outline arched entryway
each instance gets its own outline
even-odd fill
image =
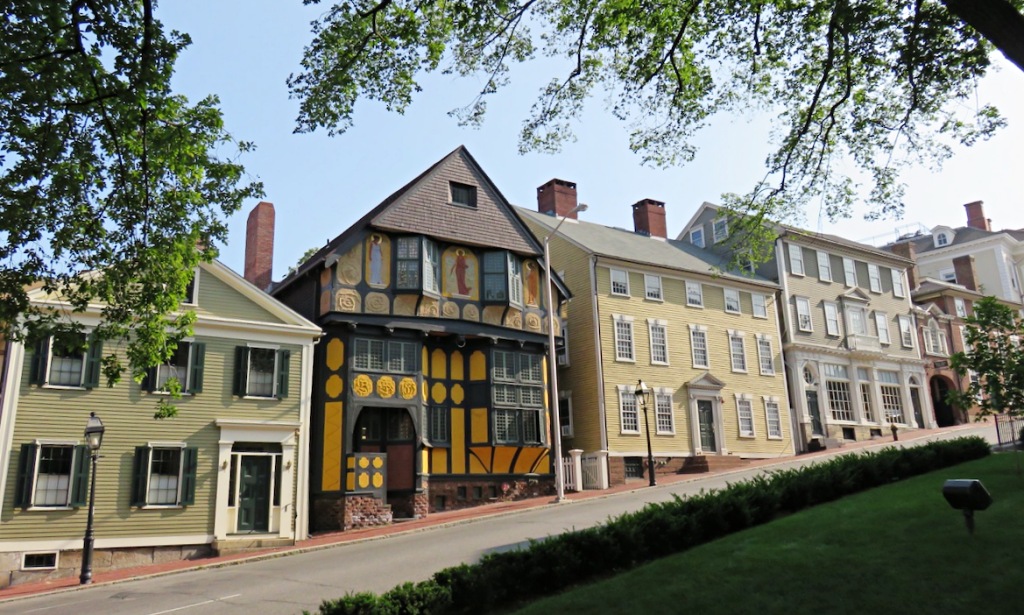
[[[354,437],[354,452],[387,453],[387,485],[388,501],[394,496],[406,496],[415,490],[416,465],[415,460],[416,436],[415,427],[411,416],[405,408],[367,407],[362,409],[357,420]]]
[[[956,410],[947,400],[947,395],[952,387],[952,382],[946,377],[939,375],[935,375],[930,380],[930,387],[935,419],[939,427],[945,427],[957,424],[959,421]]]

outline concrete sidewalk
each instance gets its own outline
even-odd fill
[[[480,519],[512,514],[529,509],[570,504],[575,501],[611,497],[624,493],[648,489],[647,479],[633,479],[609,489],[566,493],[567,502],[557,503],[549,496],[489,504],[464,509],[435,513],[420,519],[398,521],[388,526],[319,534],[291,546],[194,560],[176,561],[95,573],[92,585],[103,585],[191,570],[220,567],[326,548],[348,543],[383,539],[390,536],[433,528],[473,522]],[[88,587],[79,585],[78,577],[55,581],[28,583],[0,590],[0,602],[44,594],[79,590]],[[752,468],[767,468],[792,461],[795,457],[788,456],[765,460],[752,460],[746,467],[715,473],[658,475],[656,488],[704,479],[710,476],[725,475],[747,471]],[[839,448],[800,455],[800,459],[825,458],[856,451],[881,448],[893,443],[892,436],[879,439],[848,443]],[[983,422],[929,430],[914,430],[900,434],[900,440],[910,442],[941,434],[953,435],[957,432],[971,430],[987,424]]]

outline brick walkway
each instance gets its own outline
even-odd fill
[[[435,513],[423,518],[397,522],[389,526],[320,534],[298,542],[293,546],[187,561],[177,561],[94,573],[93,585],[109,584],[185,571],[225,566],[308,551],[328,548],[340,544],[380,539],[397,534],[420,531],[429,528],[470,522],[477,519],[510,514],[521,510],[557,505],[549,496],[516,501],[493,503],[465,509]],[[30,596],[81,589],[77,577],[48,582],[28,583],[0,590],[0,602]],[[770,466],[795,459],[790,456],[764,460],[752,460],[747,467],[716,473],[658,475],[658,487],[703,479],[711,475],[746,471],[751,468]],[[567,493],[566,498],[571,501],[605,497],[649,488],[646,478],[631,480],[606,490]],[[800,458],[828,457],[856,450],[880,447],[892,443],[892,436],[879,439],[848,443],[839,448],[804,454]],[[980,424],[970,424],[931,430],[916,430],[900,434],[902,441],[913,441],[936,434],[972,429]]]

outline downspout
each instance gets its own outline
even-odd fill
[[[597,255],[591,255],[590,264],[590,282],[592,309],[595,354],[598,380],[598,402],[599,420],[601,435],[601,450],[608,451],[607,421],[606,412],[605,385],[603,371],[601,339],[601,325],[599,317],[598,298],[596,283],[596,269]]]

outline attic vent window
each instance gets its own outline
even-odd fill
[[[451,203],[457,205],[474,208],[477,206],[476,191],[476,187],[469,185],[456,182],[449,182]]]

